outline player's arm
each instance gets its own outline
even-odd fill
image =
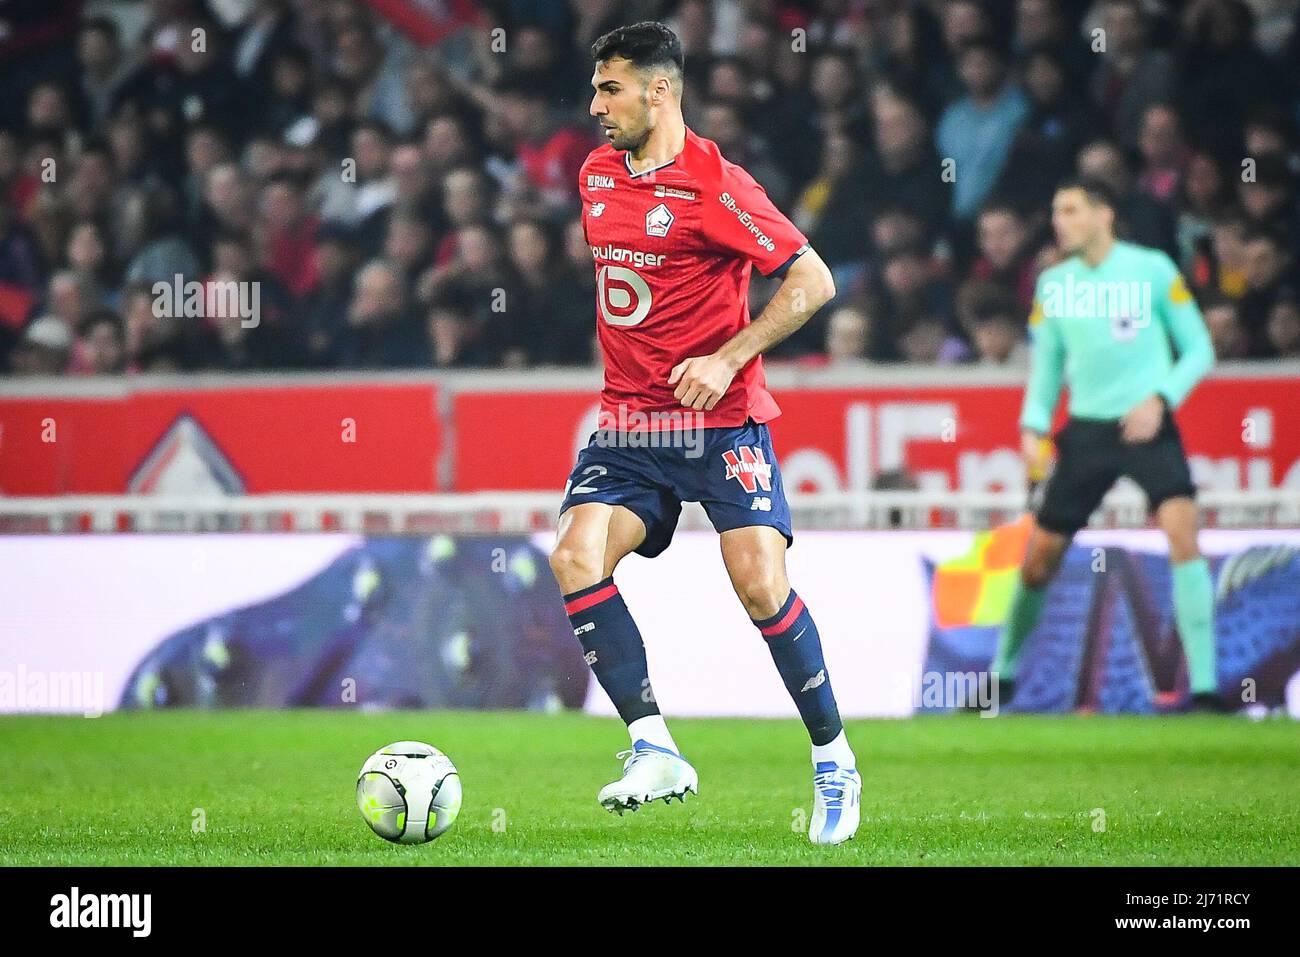
[[[1199,309],[1176,266],[1168,257],[1162,255],[1156,295],[1153,309],[1166,328],[1179,355],[1154,394],[1128,412],[1122,419],[1123,434],[1126,441],[1137,443],[1148,441],[1156,435],[1164,418],[1165,409],[1175,410],[1212,367],[1215,359],[1213,345]]]
[[[705,243],[720,255],[744,258],[765,276],[781,275],[782,284],[762,314],[711,355],[687,358],[674,367],[668,381],[675,389],[675,397],[685,406],[697,410],[712,410],[728,389],[737,373],[765,350],[787,338],[836,293],[829,268],[809,246],[806,237],[773,204],[763,189],[740,167],[723,162],[713,187],[705,191],[700,225]]]
[[[1197,384],[1208,374],[1215,362],[1213,343],[1200,311],[1181,275],[1175,270],[1173,278],[1161,300],[1161,314],[1179,355],[1158,390],[1171,410],[1177,408]]]
[[[817,253],[810,248],[800,254],[788,268],[778,290],[759,316],[711,355],[686,359],[673,368],[668,384],[676,386],[675,396],[685,406],[698,410],[712,410],[726,392],[736,374],[758,355],[792,335],[823,305],[835,296],[835,286],[829,269]]]
[[[1041,291],[1036,291],[1029,321],[1029,329],[1032,342],[1030,372],[1022,404],[1020,420],[1022,451],[1031,479],[1046,467],[1043,439],[1049,434],[1053,415],[1060,396],[1066,352],[1056,319],[1043,309]]]

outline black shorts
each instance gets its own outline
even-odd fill
[[[1038,524],[1047,530],[1070,536],[1086,525],[1105,495],[1121,476],[1128,476],[1142,488],[1152,513],[1166,500],[1177,497],[1195,497],[1195,489],[1179,432],[1172,415],[1167,411],[1157,435],[1148,442],[1135,445],[1122,441],[1119,421],[1113,420],[1070,419],[1055,437],[1058,458],[1037,516]]]

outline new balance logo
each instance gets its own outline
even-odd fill
[[[823,668],[817,674],[806,681],[801,690],[801,693],[817,688],[826,681],[826,674]]]
[[[584,654],[584,661],[590,666],[595,664],[598,661],[596,652],[594,651],[589,651]]]
[[[590,216],[593,218],[597,218],[601,216],[605,210],[606,206],[605,202],[596,202],[591,204],[590,211]]]
[[[574,635],[579,636],[587,632],[594,630],[596,626],[595,622],[588,622],[574,630]]]
[[[758,496],[753,499],[751,503],[751,511],[761,511],[770,512],[772,507],[771,499],[766,497]]]

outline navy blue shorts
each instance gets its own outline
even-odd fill
[[[698,429],[686,435],[666,432],[619,432],[603,430],[593,433],[586,448],[581,451],[567,483],[560,512],[589,501],[624,506],[638,516],[646,526],[647,536],[635,552],[649,558],[659,554],[670,545],[678,520],[682,502],[700,502],[717,532],[748,526],[770,526],[781,532],[789,544],[793,542],[790,513],[767,426],[749,421],[739,427]]]

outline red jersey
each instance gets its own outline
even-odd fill
[[[761,186],[740,167],[725,160],[716,144],[687,129],[684,150],[665,165],[638,173],[631,172],[628,154],[607,144],[591,152],[579,173],[583,229],[595,260],[598,338],[605,358],[605,379],[601,399],[602,421],[616,428],[674,428],[692,422],[667,381],[673,368],[684,359],[712,354],[750,322],[747,295],[751,266],[767,276],[781,271],[808,247],[806,238],[772,203]],[[761,424],[781,413],[766,387],[761,357],[756,357],[738,373],[712,412],[702,413],[706,427],[740,426],[750,417]]]

